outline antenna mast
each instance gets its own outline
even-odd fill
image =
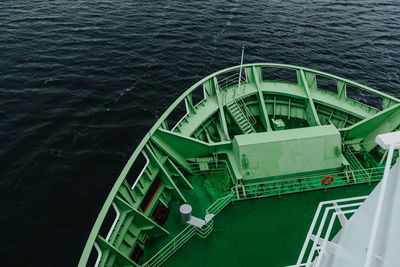
[[[238,94],[240,91],[241,82],[242,68],[243,63],[244,51],[244,47],[242,47],[241,61],[240,66],[239,78],[238,83]]]

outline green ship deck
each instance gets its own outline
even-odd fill
[[[301,67],[277,64],[257,63],[229,68],[210,75],[193,85],[174,102],[146,135],[133,154],[115,183],[98,216],[79,261],[79,266],[189,266],[243,266],[254,265],[281,266],[294,264],[318,203],[324,200],[368,194],[382,175],[386,153],[374,143],[375,135],[399,129],[400,121],[400,100],[354,82],[329,74]],[[179,207],[186,203],[193,207],[192,216],[205,221],[202,227],[182,222]]]
[[[182,248],[166,262],[165,266],[286,266],[294,264],[297,260],[301,248],[319,202],[327,200],[344,198],[369,194],[374,187],[369,185],[357,185],[352,187],[330,189],[326,192],[322,190],[288,195],[277,197],[264,198],[251,201],[238,202],[225,208],[214,220],[213,233],[207,238],[195,237]]]

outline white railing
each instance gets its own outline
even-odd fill
[[[292,265],[297,267],[302,266],[319,266],[323,254],[327,251],[328,247],[332,244],[329,240],[335,220],[338,218],[342,226],[343,226],[347,219],[344,214],[353,214],[361,205],[368,196],[359,196],[361,197],[348,198],[336,200],[320,202],[307,235],[300,254],[297,261],[296,265]],[[309,250],[307,259],[304,263],[304,258],[307,250]],[[330,216],[329,224],[326,229],[325,225],[328,220]],[[322,218],[320,218],[321,212],[323,209],[324,211]],[[319,226],[316,224],[320,220]]]
[[[197,231],[196,232],[198,236],[204,239],[205,238],[212,232],[213,228],[213,220],[210,220],[208,223],[201,228],[196,228]]]
[[[207,224],[200,228],[190,225],[186,226],[177,236],[168,243],[159,251],[155,255],[142,265],[144,267],[160,266],[163,263],[170,257],[196,234],[201,238],[205,238],[212,232],[213,228],[213,220],[210,220]],[[231,194],[216,200],[206,211],[207,214],[212,214],[217,215],[225,207],[232,201],[232,194]]]
[[[196,227],[192,226],[193,225],[188,225],[173,239],[162,248],[161,250],[145,263],[141,266],[151,267],[152,266],[159,266],[164,262],[172,255],[189,240],[195,235],[196,231]]]
[[[214,216],[215,216],[233,200],[233,195],[231,192],[230,194],[226,196],[216,200],[206,211],[206,214],[214,214]]]
[[[246,74],[244,73],[234,73],[230,75],[220,79],[218,79],[218,86],[220,90],[224,90],[231,87],[239,85],[238,84],[239,76],[241,82],[246,82]]]

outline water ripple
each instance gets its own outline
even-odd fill
[[[257,1],[191,1],[187,2],[165,1],[70,1],[17,0],[0,2],[0,129],[1,211],[0,222],[3,226],[1,235],[8,244],[1,250],[4,266],[43,265],[42,252],[47,251],[46,266],[71,266],[76,265],[90,229],[107,194],[130,154],[155,121],[182,92],[202,77],[220,69],[239,64],[241,45],[246,47],[245,62],[275,62],[307,66],[348,78],[399,97],[400,41],[400,5],[395,1]]]

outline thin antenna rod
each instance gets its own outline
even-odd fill
[[[242,47],[242,53],[241,57],[240,70],[239,76],[238,87],[238,94],[240,91],[241,81],[242,69],[244,54],[244,47]]]

